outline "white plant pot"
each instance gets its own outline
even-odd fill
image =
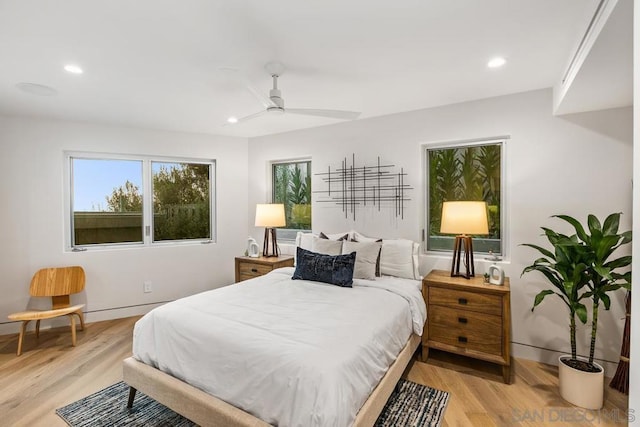
[[[603,404],[604,390],[604,370],[602,366],[594,362],[594,365],[600,368],[600,372],[593,373],[581,371],[568,366],[561,361],[562,358],[570,358],[570,355],[561,355],[558,360],[559,382],[560,394],[564,400],[574,405],[587,409],[597,410],[602,408]],[[581,360],[586,361],[589,359],[578,357]]]

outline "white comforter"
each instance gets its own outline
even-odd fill
[[[178,300],[155,309],[138,321],[134,328],[133,353],[135,358],[174,376],[272,424],[280,426],[348,426],[352,424],[359,409],[406,343],[412,332],[421,335],[427,311],[416,281],[386,277],[374,281],[354,280],[354,288],[343,288],[323,283],[291,279],[293,268],[282,268],[262,277]]]

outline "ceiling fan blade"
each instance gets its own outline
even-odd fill
[[[238,83],[242,85],[262,104],[265,109],[267,108],[276,106],[276,104],[270,100],[270,98],[266,96],[254,88],[247,77],[237,69],[230,67],[221,67],[218,69],[233,77]]]
[[[347,120],[354,120],[360,116],[361,112],[346,111],[340,110],[313,109],[304,109],[286,108],[286,112],[289,113],[305,115],[333,118]]]
[[[223,125],[225,126],[230,126],[239,124],[255,118],[265,114],[269,111],[264,110],[257,113],[252,114],[241,118],[238,118],[236,122],[227,122]]]

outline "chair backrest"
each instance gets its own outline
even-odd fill
[[[48,296],[52,297],[53,309],[70,306],[69,294],[81,292],[85,286],[85,273],[82,267],[78,266],[72,266],[70,267],[46,268],[36,272],[31,281],[30,288],[30,296],[44,297]]]

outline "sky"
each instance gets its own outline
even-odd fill
[[[73,212],[106,211],[108,204],[106,198],[112,195],[114,190],[122,186],[128,181],[137,186],[141,195],[143,194],[143,160],[104,159],[86,158],[72,158],[73,202]],[[176,162],[151,161],[151,171],[154,176],[162,169],[170,170],[174,168],[180,169],[186,163]]]
[[[138,186],[142,194],[142,160],[117,160],[85,159],[73,158],[73,195],[74,211],[98,211],[107,209],[106,197],[111,195],[114,189],[124,185],[127,180]]]

